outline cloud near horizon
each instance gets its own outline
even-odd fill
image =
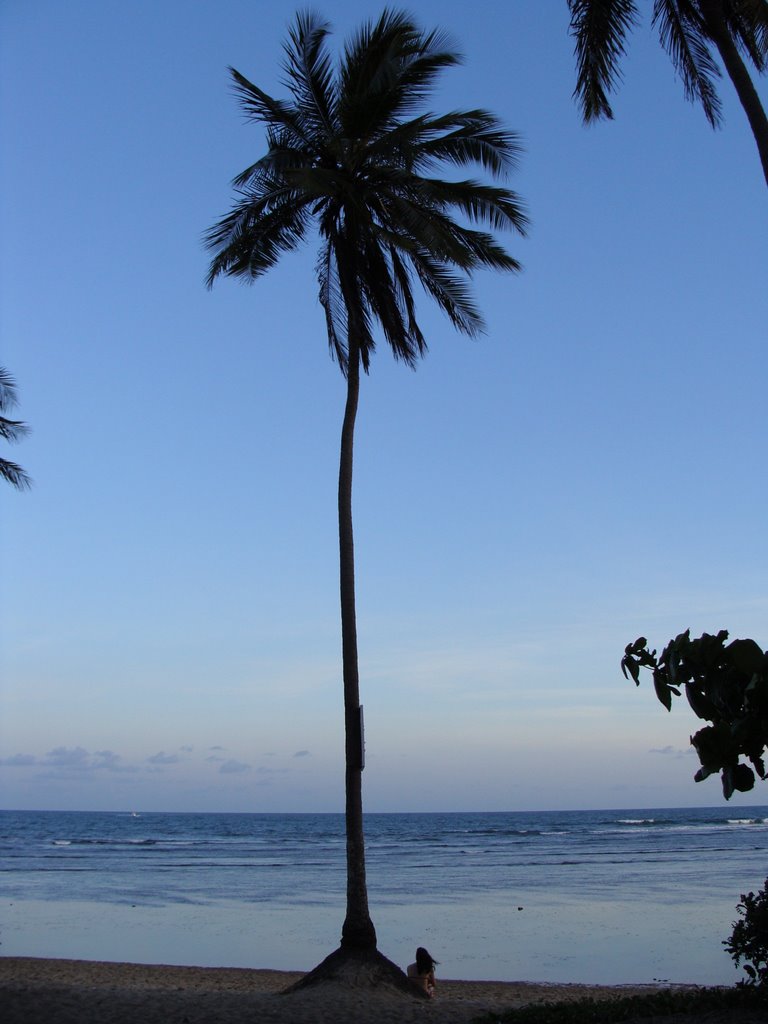
[[[178,754],[167,754],[163,751],[161,751],[156,754],[148,758],[147,757],[147,762],[155,765],[169,765],[178,763],[180,759]]]
[[[134,774],[161,773],[174,766],[189,765],[209,766],[220,775],[241,775],[251,772],[263,777],[289,773],[291,769],[285,766],[277,767],[257,766],[235,757],[227,757],[219,753],[203,754],[203,750],[210,751],[227,751],[225,747],[218,745],[203,748],[197,756],[192,755],[193,747],[189,745],[180,746],[177,752],[168,752],[163,749],[152,755],[132,763],[113,751],[105,749],[92,752],[79,745],[68,747],[62,744],[41,755],[19,752],[0,758],[0,768],[23,770],[45,769],[45,778],[65,777],[75,775],[82,778],[98,773],[127,773]],[[291,755],[282,755],[292,759],[312,756],[310,750],[299,750]]]
[[[0,766],[11,767],[23,767],[56,768],[80,772],[92,772],[101,770],[113,772],[139,772],[138,767],[124,763],[121,756],[109,750],[100,750],[92,754],[82,747],[78,746],[70,748],[61,745],[49,751],[41,757],[29,754],[16,754],[0,759]]]
[[[251,765],[234,759],[230,759],[220,764],[219,769],[219,773],[226,774],[236,774],[251,771]]]
[[[16,754],[6,758],[0,759],[0,766],[32,766],[40,763],[34,755],[22,754]]]

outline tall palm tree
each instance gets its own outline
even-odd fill
[[[29,432],[25,423],[7,418],[4,414],[17,405],[16,388],[15,381],[5,368],[0,367],[0,437],[7,441],[12,443],[19,440]],[[23,469],[13,462],[0,457],[0,476],[14,487],[21,490],[31,487],[31,480]]]
[[[762,74],[768,66],[768,0],[654,0],[652,22],[658,28],[660,39],[682,81],[687,99],[699,101],[711,126],[718,127],[722,122],[721,107],[714,81],[722,74],[713,53],[714,46],[735,88],[753,133],[767,184],[768,180],[768,118],[750,76],[744,57]],[[619,63],[625,52],[625,36],[639,21],[638,4],[632,0],[568,0],[577,61],[577,84],[573,95],[578,98],[585,122],[614,116],[607,96],[616,86],[620,76]]]
[[[357,648],[352,503],[353,442],[362,370],[369,371],[377,326],[396,358],[413,368],[428,346],[417,321],[413,288],[414,275],[458,329],[472,337],[484,325],[465,278],[480,267],[517,272],[520,264],[481,226],[525,232],[526,218],[517,196],[506,188],[463,178],[447,179],[431,176],[436,167],[477,165],[497,180],[515,164],[519,140],[486,110],[452,111],[439,117],[423,108],[440,72],[461,62],[440,31],[422,32],[407,14],[386,9],[376,21],[363,24],[334,62],[328,50],[329,25],[313,13],[298,14],[290,28],[283,66],[289,99],[276,99],[230,68],[238,98],[249,119],[266,126],[266,153],[234,179],[235,205],[205,235],[212,256],[207,285],[224,274],[252,281],[266,273],[284,253],[295,250],[314,227],[320,239],[316,270],[330,351],[346,380],[346,402],[341,435],[338,499],[341,616],[346,758],[347,904],[340,951],[376,951],[376,937],[367,902],[361,787],[363,761]]]

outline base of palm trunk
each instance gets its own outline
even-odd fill
[[[403,971],[375,948],[363,950],[340,947],[301,979],[285,990],[285,994],[297,991],[312,986],[327,983],[336,983],[348,988],[379,989],[403,992],[415,998],[429,999],[426,992],[409,979]]]

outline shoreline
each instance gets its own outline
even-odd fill
[[[529,982],[464,981],[438,978],[437,998],[427,1003],[385,990],[351,989],[332,983],[284,996],[283,989],[301,978],[304,972],[222,967],[186,967],[112,962],[0,956],[0,997],[5,1007],[4,1024],[35,1024],[36,1020],[53,1024],[136,1024],[166,1024],[170,1021],[203,1024],[214,1015],[218,1024],[239,1024],[256,1020],[261,1024],[411,1024],[419,1021],[439,1024],[464,1024],[485,1013],[545,1002],[571,1002],[653,992],[659,989],[689,987],[660,984],[636,985],[599,985]]]

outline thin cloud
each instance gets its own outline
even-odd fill
[[[219,768],[219,772],[223,774],[236,774],[246,772],[251,770],[251,766],[249,764],[232,759],[222,762]]]
[[[124,764],[121,756],[109,750],[95,752],[92,767],[95,770],[103,769],[111,772],[128,773],[134,773],[139,770],[136,766]]]
[[[110,750],[102,750],[92,753],[79,746],[71,748],[60,746],[51,750],[41,757],[29,754],[16,754],[0,760],[0,765],[11,767],[35,767],[49,769],[45,777],[54,778],[57,772],[50,769],[66,772],[89,773],[102,771],[126,773],[139,771],[137,767],[123,763],[121,756]]]
[[[310,756],[310,750],[300,750],[295,752],[293,756],[295,758],[301,758]]]
[[[47,753],[42,762],[45,766],[54,767],[60,767],[83,770],[93,767],[93,763],[90,754],[82,747],[67,748],[62,746],[55,748]]]
[[[180,761],[178,754],[167,754],[163,751],[161,751],[147,759],[148,763],[155,765],[169,765],[178,763]]]
[[[24,754],[16,754],[9,757],[0,759],[0,765],[5,766],[32,766],[40,763],[34,755]]]

